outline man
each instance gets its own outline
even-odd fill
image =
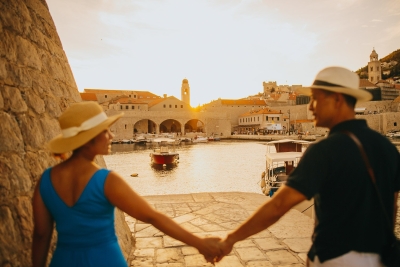
[[[356,144],[344,131],[352,132],[362,143],[375,174],[377,186],[383,199],[384,205],[392,223],[397,211],[397,193],[400,189],[400,156],[395,146],[383,136],[368,127],[365,120],[355,120],[355,101],[369,101],[372,97],[369,92],[359,89],[359,80],[358,75],[342,67],[329,67],[319,72],[312,86],[301,89],[303,93],[311,95],[309,110],[313,113],[316,126],[329,128],[330,132],[327,138],[309,147],[304,154],[297,167],[290,175],[286,184],[282,186],[270,200],[266,202],[245,222],[237,229],[228,235],[222,244],[224,255],[230,252],[235,242],[242,240],[265,229],[274,223],[291,208],[306,199],[314,198],[315,204],[316,223],[312,239],[313,243],[308,255],[311,266],[381,266],[380,255],[389,239],[387,222],[380,207],[378,198],[360,152]]]

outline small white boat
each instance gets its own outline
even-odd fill
[[[266,166],[265,171],[262,172],[261,177],[261,182],[260,184],[262,192],[266,195],[272,197],[274,193],[281,185],[285,183],[290,173],[297,165],[306,148],[312,143],[308,141],[302,140],[283,139],[283,140],[272,141],[267,143]]]
[[[207,137],[197,136],[191,141],[194,143],[206,143],[208,142],[208,138]]]

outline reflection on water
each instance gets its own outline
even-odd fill
[[[210,192],[232,192],[236,191],[257,193],[261,194],[261,190],[259,184],[260,176],[265,167],[265,159],[266,147],[262,142],[252,141],[221,141],[219,142],[214,142],[194,144],[183,144],[176,147],[180,159],[178,165],[164,166],[156,166],[151,164],[150,153],[153,148],[149,145],[125,144],[117,144],[112,146],[112,154],[104,157],[108,168],[117,171],[139,194],[144,195],[181,194],[189,193]],[[131,173],[137,173],[139,177],[131,177]]]

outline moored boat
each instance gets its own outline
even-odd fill
[[[303,153],[308,146],[312,142],[301,140],[284,139],[282,140],[272,141],[267,143],[266,165],[266,169],[262,172],[261,177],[261,181],[260,185],[263,193],[271,197],[274,193],[281,185],[285,183],[290,173],[297,165]]]
[[[174,146],[168,146],[168,144],[174,144],[175,140],[174,139],[164,138],[157,138],[159,139],[154,139],[153,142],[158,143],[159,147],[155,148],[150,154],[152,164],[156,164],[165,165],[174,164],[178,163],[179,157],[179,153],[176,152]]]

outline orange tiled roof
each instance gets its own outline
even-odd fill
[[[84,92],[89,93],[101,94],[120,95],[124,95],[135,94],[140,98],[146,99],[151,98],[149,99],[161,98],[161,97],[152,93],[148,91],[128,90],[118,90],[104,89],[86,88],[85,87]]]
[[[263,100],[254,100],[256,99],[250,100],[239,99],[237,100],[223,99],[222,101],[221,99],[221,104],[224,105],[266,105],[265,101]]]
[[[361,88],[368,87],[375,87],[377,86],[369,81],[370,80],[364,79],[360,79],[360,82],[359,87],[363,87]]]
[[[123,96],[111,100],[110,103],[115,104],[115,103],[126,104],[145,104],[147,103],[141,100],[128,97],[124,96]]]
[[[166,100],[166,98],[162,98],[154,100],[149,103],[148,102],[148,106],[149,108],[154,106]]]
[[[92,93],[80,93],[81,99],[84,101],[98,101],[96,94]]]

